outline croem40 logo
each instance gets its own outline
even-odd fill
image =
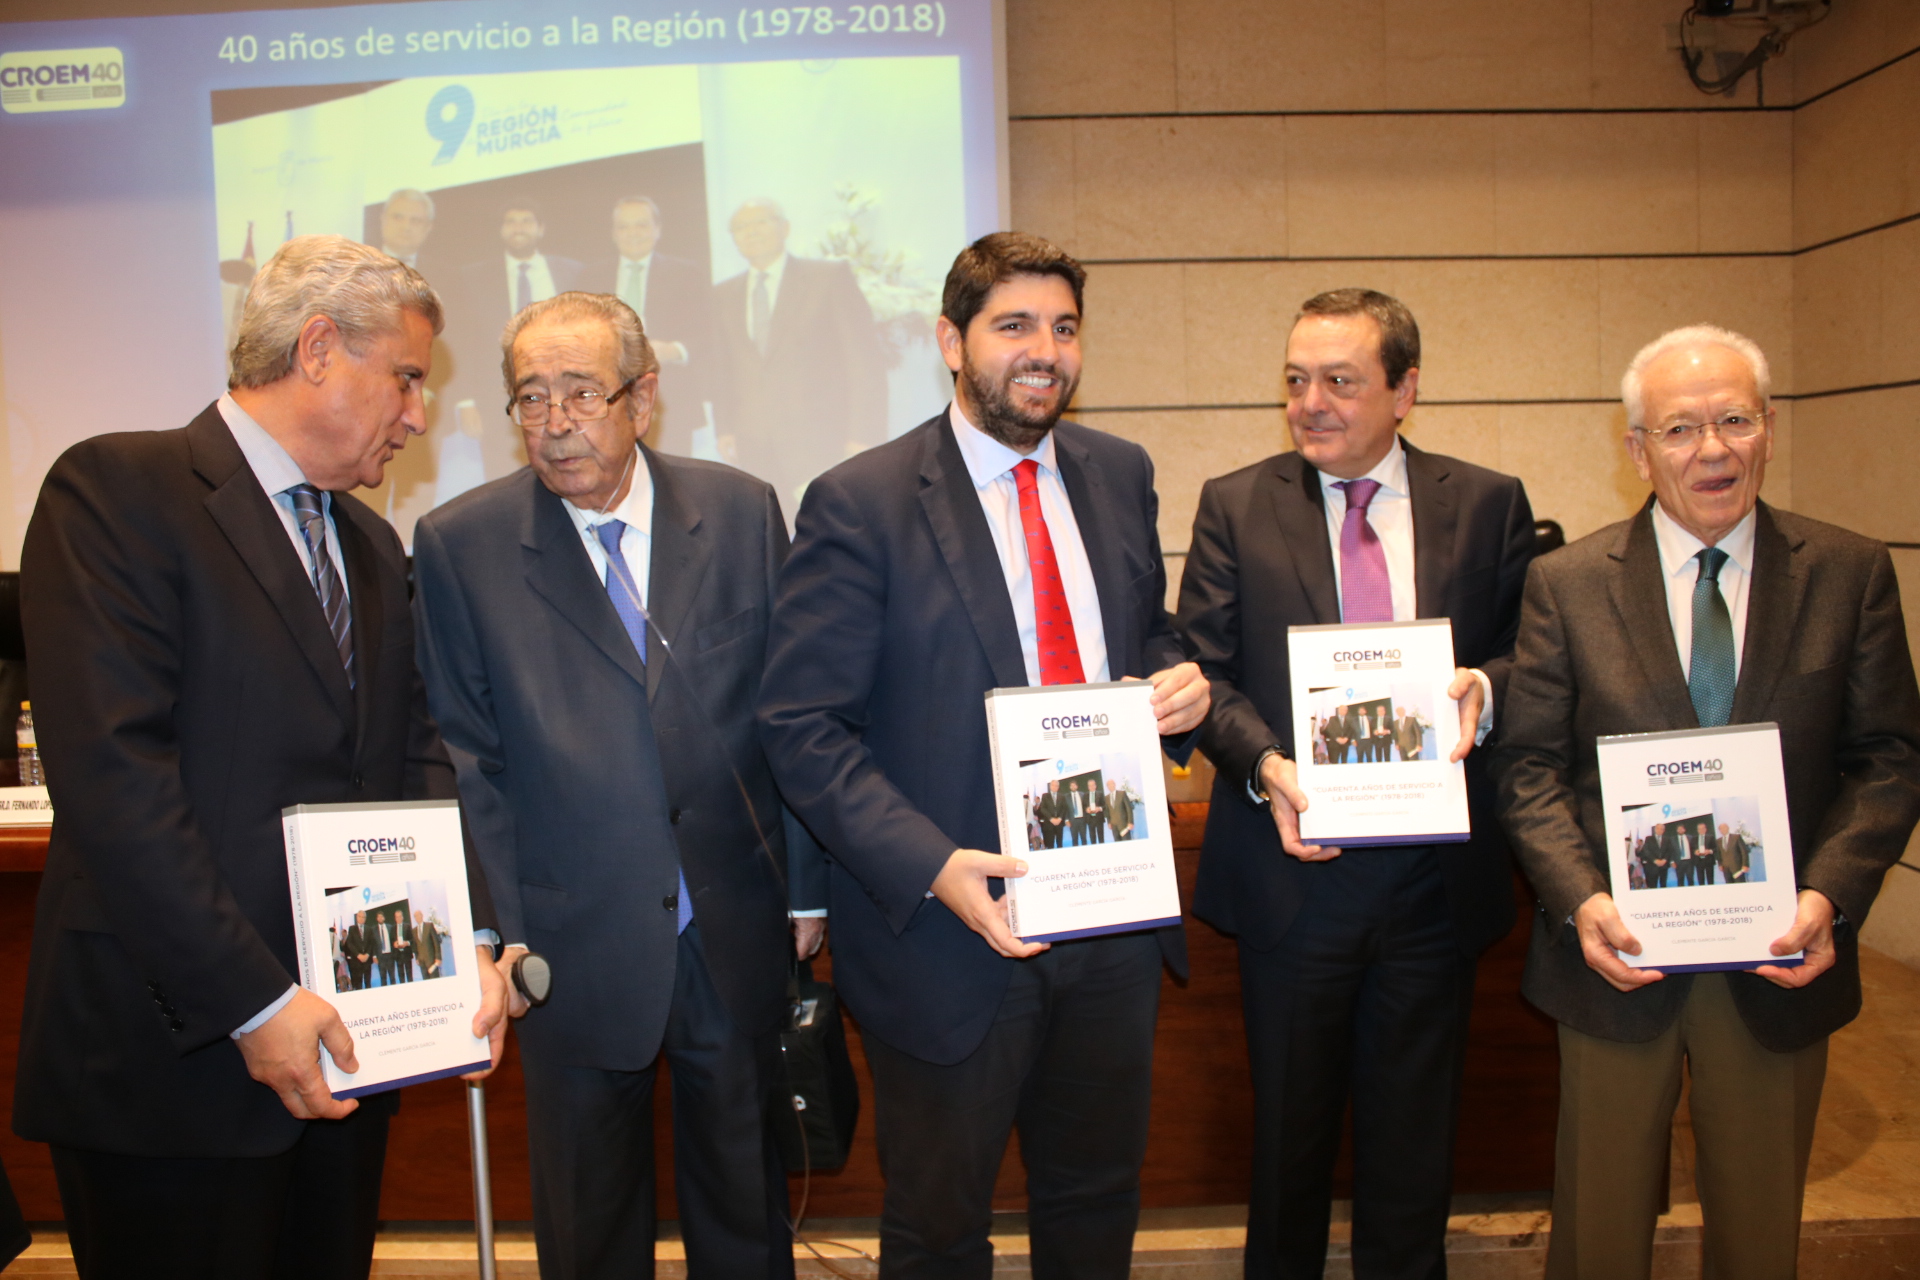
[[[126,102],[124,59],[118,48],[86,48],[62,50],[0,53],[0,107],[10,114],[81,110],[119,107]]]

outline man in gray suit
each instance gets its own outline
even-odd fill
[[[550,1002],[531,1012],[515,997],[526,1080],[536,1239],[543,1278],[651,1275],[655,1239],[652,1087],[661,1058],[671,1067],[679,1217],[694,1275],[791,1277],[786,1180],[766,1123],[792,951],[816,948],[825,921],[810,917],[790,942],[788,855],[794,908],[820,908],[826,873],[797,824],[788,825],[753,726],[775,576],[787,553],[786,527],[769,486],[725,466],[658,454],[640,444],[653,402],[658,366],[633,309],[612,296],[568,292],[525,309],[507,329],[508,390],[532,466],[439,507],[416,527],[417,610],[428,696],[454,756],[472,834],[498,902],[506,965],[526,946],[546,956],[555,974]]]
[[[1830,1036],[1860,1010],[1857,932],[1920,815],[1920,705],[1892,563],[1884,545],[1758,501],[1774,438],[1767,361],[1751,340],[1701,325],[1668,333],[1638,353],[1623,379],[1631,457],[1655,496],[1638,514],[1537,561],[1529,575],[1497,766],[1509,834],[1540,901],[1522,990],[1560,1023],[1562,1073],[1549,1276],[1631,1280],[1649,1275],[1653,1232],[1684,1059],[1689,1076],[1708,1273],[1757,1280],[1794,1275],[1804,1183]],[[1799,895],[1796,917],[1770,949],[1777,957],[1805,951],[1798,966],[1761,965],[1749,973],[1661,973],[1624,964],[1641,946],[1624,924],[1608,885],[1596,737],[1766,721],[1779,723]]]

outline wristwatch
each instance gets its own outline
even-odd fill
[[[1257,756],[1249,775],[1246,786],[1249,800],[1257,806],[1266,806],[1271,799],[1260,785],[1261,772],[1268,756],[1278,756],[1282,759],[1291,761],[1292,757],[1277,743],[1268,746]]]

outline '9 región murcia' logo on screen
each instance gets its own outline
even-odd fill
[[[98,109],[122,106],[127,96],[124,59],[119,48],[94,48],[0,53],[0,106],[9,114]]]

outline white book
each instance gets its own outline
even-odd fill
[[[1612,896],[1625,924],[1642,946],[1641,955],[1619,955],[1631,967],[1672,972],[1748,969],[1767,963],[1789,968],[1802,962],[1802,953],[1776,958],[1767,948],[1791,929],[1797,911],[1797,887],[1778,727],[1770,722],[1706,729],[1601,737],[1596,745],[1605,817]]]
[[[1005,880],[1010,932],[1027,941],[1052,941],[1179,924],[1181,912],[1160,746],[1149,682],[1127,682],[993,689],[985,695],[1002,853],[1027,861],[1028,875]]]
[[[1459,704],[1446,694],[1456,670],[1449,619],[1406,622],[1288,627],[1288,637],[1297,776],[1310,806],[1298,816],[1302,841],[1340,847],[1466,841],[1471,834],[1463,764],[1447,761],[1459,738]]]
[[[334,1098],[352,1098],[485,1068],[491,1060],[488,1042],[470,1031],[482,1003],[459,811],[455,800],[298,806],[282,811],[301,985],[333,1004],[353,1038],[360,1071],[348,1075],[323,1051],[321,1065]]]

